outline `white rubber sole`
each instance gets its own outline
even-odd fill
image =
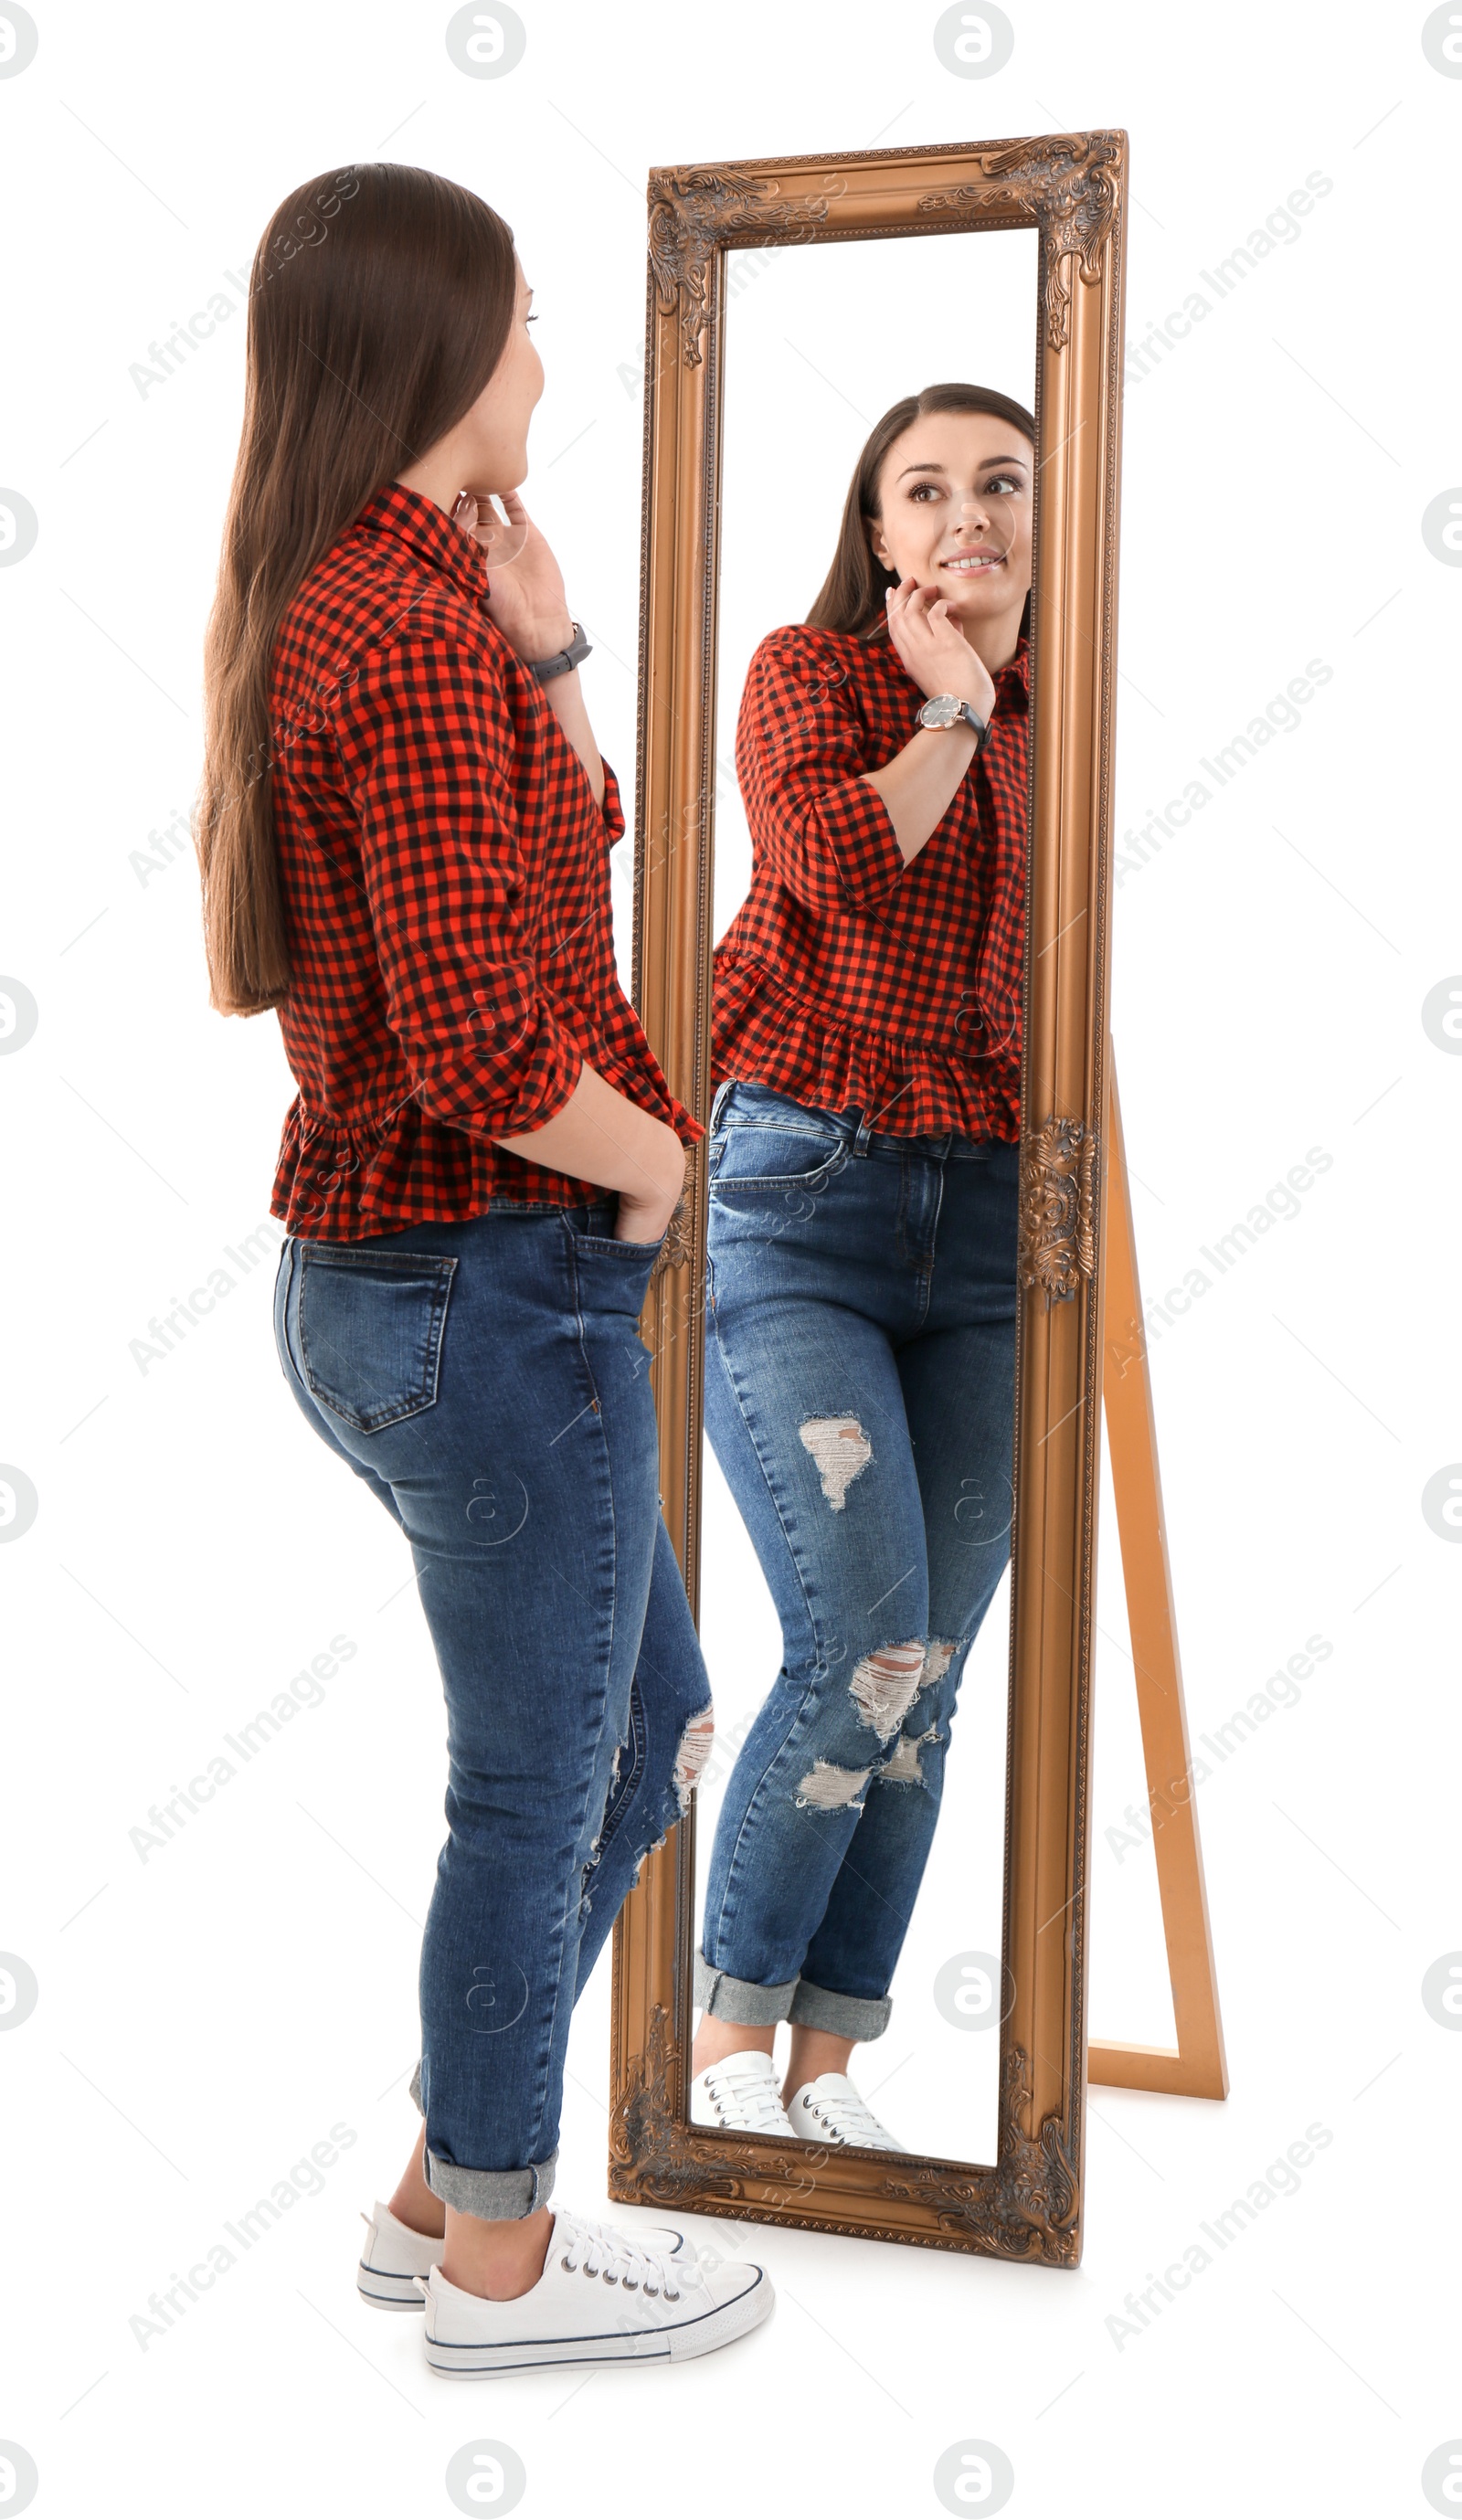
[[[529,2338],[507,2343],[445,2343],[426,2334],[426,2358],[433,2370],[451,2378],[480,2378],[503,2372],[573,2364],[598,2364],[688,2360],[715,2350],[751,2331],[769,2315],[775,2300],[774,2289],[764,2270],[757,2269],[755,2281],[734,2300],[688,2320],[625,2334],[615,2330],[566,2338]]]
[[[413,2275],[393,2273],[369,2267],[364,2260],[358,2263],[357,2291],[360,2299],[373,2308],[398,2312],[422,2313],[425,2299]]]

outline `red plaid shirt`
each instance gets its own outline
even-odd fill
[[[808,1104],[862,1110],[880,1130],[902,1136],[945,1131],[1018,1141],[1028,808],[1028,646],[1024,636],[1011,662],[996,675],[990,734],[925,847],[905,865],[884,800],[860,774],[883,767],[910,741],[923,696],[891,644],[797,625],[774,630],[754,652],[741,703],[735,759],[754,850],[751,892],[715,950],[711,1079],[756,1081]]]
[[[393,484],[377,493],[307,578],[285,615],[272,664],[273,813],[286,910],[293,985],[279,1014],[287,1057],[299,1090],[286,1117],[270,1210],[294,1233],[331,1241],[480,1213],[493,1197],[567,1205],[605,1192],[495,1147],[493,1137],[533,1131],[569,1102],[585,1058],[627,1099],[669,1123],[687,1147],[704,1131],[672,1095],[615,973],[608,849],[625,830],[617,780],[606,764],[603,810],[536,680],[481,608],[489,586],[481,549],[424,496]]]

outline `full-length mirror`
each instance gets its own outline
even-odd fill
[[[657,1056],[707,1132],[642,1321],[660,1418],[662,1505],[712,1676],[717,1733],[681,1818],[649,1857],[616,1925],[610,2186],[620,2197],[1070,2265],[1079,2256],[1084,2072],[1088,1713],[1101,1380],[1102,1165],[1124,136],[1101,131],[971,146],[652,170],[634,994]]]
[[[697,1797],[692,2118],[700,2124],[991,2162],[996,2152],[1004,1861],[1022,1000],[1029,768],[1029,600],[1036,466],[1037,237],[1029,230],[788,246],[727,254],[715,698],[717,741],[701,1634],[716,1695],[718,1745]]]

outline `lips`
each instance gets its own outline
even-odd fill
[[[958,556],[940,562],[940,567],[959,574],[970,575],[985,573],[1006,563],[1004,554],[979,553]]]

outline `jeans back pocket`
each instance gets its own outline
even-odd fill
[[[375,1432],[435,1403],[446,1310],[457,1257],[399,1251],[374,1251],[358,1245],[322,1245],[299,1241],[298,1341],[303,1378],[317,1401],[359,1432]]]

